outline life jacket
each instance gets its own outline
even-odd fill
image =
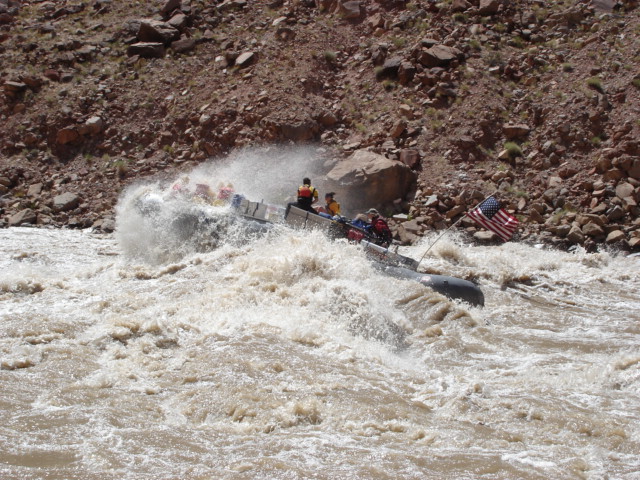
[[[223,200],[228,200],[234,192],[233,188],[229,187],[223,187],[219,190],[218,197],[216,198]]]
[[[391,241],[392,235],[387,223],[382,218],[378,217],[372,220],[372,229],[375,234],[385,241]]]
[[[340,213],[340,205],[337,201],[333,200],[330,201],[330,202],[326,204],[326,208],[327,212],[328,213],[332,216],[339,215]]]
[[[314,197],[317,197],[317,193],[315,188],[309,185],[303,185],[298,188],[297,200],[299,204],[309,206],[313,203]]]

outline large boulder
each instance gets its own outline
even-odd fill
[[[0,25],[7,25],[13,23],[15,20],[13,16],[8,13],[4,12],[0,12]]]
[[[235,63],[238,68],[245,68],[251,65],[255,62],[256,58],[256,54],[253,52],[244,52],[238,56],[235,62]]]
[[[218,11],[222,12],[226,12],[234,10],[241,10],[247,7],[247,0],[224,0],[223,2],[218,4],[217,7]]]
[[[171,43],[171,48],[174,52],[179,53],[187,53],[194,50],[196,46],[196,40],[193,38],[182,38],[178,40]]]
[[[169,45],[173,41],[180,39],[180,31],[168,23],[149,19],[145,19],[140,22],[139,29],[137,35],[139,42],[152,43],[161,43],[165,45]]]
[[[29,197],[38,197],[41,193],[43,188],[43,184],[41,183],[37,183],[29,186],[27,193],[28,198]]]
[[[394,200],[406,198],[408,193],[414,189],[417,181],[417,175],[404,163],[392,160],[382,155],[366,150],[357,150],[348,158],[337,163],[335,167],[327,174],[328,181],[335,186],[335,190],[340,193],[344,210],[354,213],[372,207],[381,207],[391,204]]]
[[[592,237],[599,237],[604,235],[604,230],[602,227],[595,223],[588,223],[582,227],[582,232],[586,235]]]
[[[78,128],[79,133],[83,135],[96,135],[100,133],[104,128],[104,121],[101,117],[93,116],[86,120],[85,123]]]
[[[486,16],[495,15],[499,10],[501,4],[500,0],[480,0],[479,6],[478,8],[480,15]]]
[[[603,12],[611,13],[618,2],[617,0],[595,0],[591,2],[593,6],[596,11]]]
[[[157,42],[139,42],[129,46],[127,49],[127,56],[133,56],[138,55],[139,57],[148,58],[163,58],[165,54],[165,48],[163,43]]]
[[[627,182],[621,182],[615,187],[615,192],[617,197],[623,200],[634,195],[634,189],[633,185]]]
[[[640,180],[640,159],[637,158],[632,160],[630,167],[628,171],[629,176],[637,180]]]
[[[402,63],[402,57],[393,57],[385,60],[383,65],[377,70],[376,75],[378,79],[389,78],[396,78],[398,74],[399,69]]]
[[[181,0],[167,0],[164,5],[160,10],[160,12],[164,17],[168,16],[171,12],[181,7]]]
[[[284,138],[296,142],[301,142],[313,139],[319,131],[319,126],[317,122],[312,119],[305,119],[303,120],[281,123],[277,125],[277,127]]]
[[[505,124],[503,127],[503,131],[507,139],[517,139],[525,137],[529,135],[530,131],[530,127],[525,124]]]
[[[426,67],[432,68],[433,67],[445,67],[455,60],[460,60],[464,58],[464,54],[459,50],[457,48],[445,45],[436,45],[428,49],[423,49],[418,58],[419,63]]]
[[[4,83],[4,91],[7,96],[14,98],[26,90],[27,86],[26,84],[21,82],[8,81]]]
[[[581,244],[584,242],[585,238],[584,234],[580,228],[580,227],[576,225],[572,225],[572,226],[569,232],[566,237],[571,243],[576,244]]]
[[[413,149],[403,149],[400,153],[400,161],[408,166],[413,170],[417,169],[420,164],[420,155],[418,151]]]
[[[620,230],[614,230],[609,233],[606,238],[605,242],[609,244],[617,243],[626,239],[626,236],[624,232]]]
[[[80,135],[76,128],[72,127],[65,127],[58,131],[56,135],[56,140],[58,144],[64,145],[73,142],[78,139]]]
[[[344,19],[358,19],[362,14],[363,9],[361,3],[358,1],[348,1],[346,2],[339,2],[339,8],[338,12],[340,16]]]
[[[17,226],[27,224],[35,224],[37,220],[37,214],[31,209],[25,209],[15,214],[10,217],[8,222],[10,226]]]
[[[451,11],[454,12],[461,12],[465,11],[470,8],[471,8],[471,4],[465,0],[453,0],[451,6]]]
[[[166,23],[172,27],[182,32],[185,31],[189,21],[188,17],[184,14],[180,13],[175,15],[170,19]]]

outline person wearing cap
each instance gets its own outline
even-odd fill
[[[325,212],[332,217],[337,216],[335,215],[340,215],[340,204],[334,199],[335,195],[335,192],[330,192],[325,194]]]
[[[380,215],[378,211],[374,208],[370,208],[366,213],[371,226],[371,231],[374,235],[376,239],[375,243],[385,247],[387,247],[391,244],[392,236],[390,229],[387,223]]]

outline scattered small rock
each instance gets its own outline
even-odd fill
[[[68,192],[55,196],[53,200],[53,206],[54,210],[61,212],[72,210],[76,208],[80,203],[80,197],[73,193]]]

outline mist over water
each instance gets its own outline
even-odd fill
[[[215,189],[219,184],[231,182],[236,190],[254,201],[282,204],[287,201],[295,201],[294,195],[303,178],[310,177],[314,185],[324,192],[326,186],[323,177],[332,163],[326,159],[326,153],[322,148],[312,147],[300,147],[272,146],[259,149],[248,148],[236,151],[227,157],[213,160],[197,167],[187,174],[192,184],[207,183]]]
[[[422,478],[445,479],[638,478],[640,443],[640,291],[639,260],[608,253],[560,252],[514,243],[489,247],[471,247],[455,236],[444,237],[421,264],[427,271],[476,280],[485,293],[486,308],[474,308],[448,299],[415,282],[388,278],[373,268],[356,245],[330,241],[318,232],[297,232],[282,226],[243,237],[241,226],[215,221],[208,225],[218,237],[208,242],[170,237],[163,214],[144,226],[134,201],[144,186],[159,194],[168,187],[149,183],[126,192],[118,208],[118,235],[100,237],[89,232],[16,228],[0,230],[3,253],[0,260],[0,479],[163,479]],[[205,176],[245,189],[239,174],[216,171]],[[400,252],[418,260],[436,236]],[[228,216],[223,205],[206,211],[216,220]],[[174,217],[187,207],[176,201]]]
[[[253,201],[261,201],[281,206],[295,200],[295,193],[303,178],[311,176],[319,189],[323,186],[321,173],[326,170],[323,150],[310,147],[268,147],[268,148],[239,150],[229,157],[215,160],[199,166],[189,172],[168,181],[151,181],[137,183],[128,187],[121,197],[117,209],[117,238],[127,256],[153,263],[175,260],[195,251],[210,251],[224,244],[244,243],[262,231],[235,222],[236,218],[229,218],[229,207],[225,204],[211,205],[206,202],[194,202],[177,193],[177,186],[192,194],[200,187],[210,188],[214,197],[222,187],[229,187]]]

